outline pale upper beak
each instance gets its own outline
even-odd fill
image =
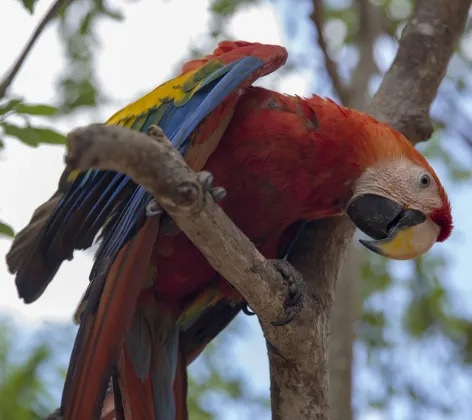
[[[436,241],[441,229],[432,220],[419,210],[406,209],[399,203],[382,196],[371,194],[365,194],[356,197],[348,204],[347,214],[359,229],[374,239],[372,240],[359,240],[362,244],[375,253],[395,260],[408,260],[422,255],[430,249]]]

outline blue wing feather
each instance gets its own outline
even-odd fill
[[[105,273],[119,250],[144,223],[146,206],[152,197],[142,187],[137,185],[125,175],[107,171],[92,170],[79,175],[68,192],[57,206],[46,228],[42,243],[47,253],[54,248],[55,238],[62,236],[73,241],[74,249],[88,248],[103,225],[102,240],[91,275],[91,280],[98,274]],[[194,95],[178,104],[173,101],[166,101],[157,108],[150,110],[145,118],[139,117],[131,127],[146,132],[151,124],[159,124],[173,145],[183,154],[191,144],[188,140],[194,130],[220,103],[249,77],[264,65],[263,61],[256,57],[249,56],[227,65],[209,74]],[[83,218],[83,222],[78,224],[70,223],[74,218]],[[81,226],[72,231],[70,226]]]

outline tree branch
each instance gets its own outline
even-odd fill
[[[27,43],[22,52],[9,72],[4,77],[0,84],[0,100],[5,96],[7,90],[11,85],[37,40],[47,26],[57,15],[61,8],[67,6],[72,0],[56,0],[39,23]]]
[[[337,65],[334,60],[331,59],[325,37],[323,32],[324,24],[324,6],[322,0],[313,0],[313,11],[310,17],[316,29],[318,43],[324,57],[325,65],[327,72],[332,82],[334,89],[339,97],[341,102],[345,105],[349,103],[350,97],[350,92],[344,84],[341,79],[338,72]]]
[[[390,69],[385,76],[382,83],[369,108],[372,114],[380,120],[384,121],[402,133],[414,144],[429,138],[433,131],[433,127],[429,112],[439,86],[446,73],[449,61],[460,37],[464,30],[471,2],[467,0],[417,0],[414,7],[413,16],[405,28],[402,37],[396,57]]]
[[[68,150],[66,161],[71,168],[83,171],[90,169],[114,170],[126,174],[153,195],[181,229],[206,257],[211,266],[238,289],[262,321],[266,324],[281,318],[284,313],[284,285],[282,277],[275,268],[270,265],[249,240],[214,202],[208,194],[204,194],[195,174],[157,126],[153,127],[152,136],[122,127],[93,124],[73,131],[67,136]]]

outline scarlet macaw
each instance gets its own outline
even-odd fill
[[[372,251],[393,259],[411,259],[429,250],[434,243],[444,241],[452,231],[451,209],[446,193],[434,171],[418,151],[401,134],[365,114],[339,106],[332,101],[314,95],[308,99],[286,95],[251,85],[255,80],[279,68],[288,58],[284,47],[256,43],[223,41],[209,56],[185,64],[180,75],[112,116],[106,123],[146,131],[153,124],[158,124],[195,171],[207,171],[230,193],[225,197],[222,188],[211,189],[211,177],[205,172],[201,173],[203,186],[210,190],[229,216],[267,258],[273,259],[284,254],[304,221],[345,214],[372,239],[361,242]],[[65,420],[98,419],[110,375],[114,380],[116,415],[136,419],[172,420],[185,418],[186,364],[237,312],[242,297],[221,278],[184,234],[171,229],[172,223],[162,215],[149,194],[123,174],[107,171],[75,172],[66,168],[57,192],[35,212],[31,221],[16,237],[6,258],[10,271],[15,274],[19,296],[27,303],[33,302],[42,294],[64,260],[71,259],[74,249],[87,249],[101,230],[101,242],[91,274],[81,326],[72,355],[62,401],[62,414]],[[194,325],[200,325],[206,335],[198,338],[195,332],[186,337],[202,342],[188,354],[183,337]],[[214,329],[208,323],[219,321],[207,315],[219,310],[229,315]],[[299,307],[298,292],[293,291],[286,304]],[[274,260],[276,267],[286,272],[287,267]],[[165,223],[167,234],[159,230]]]

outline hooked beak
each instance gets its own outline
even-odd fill
[[[354,198],[348,205],[347,214],[359,229],[374,239],[372,240],[359,240],[362,244],[375,253],[395,260],[408,260],[420,256],[429,250],[437,240],[440,229],[430,218],[418,210],[406,209],[399,203],[382,196],[371,194],[365,194]]]

